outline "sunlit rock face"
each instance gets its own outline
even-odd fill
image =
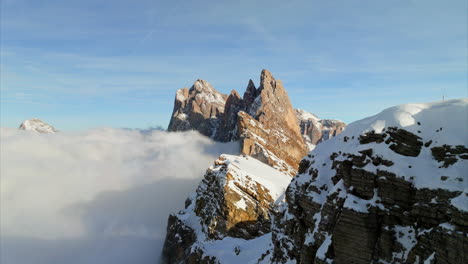
[[[206,172],[204,178],[199,185],[195,193],[186,200],[185,209],[176,214],[171,215],[168,221],[167,234],[162,256],[163,263],[217,263],[215,257],[209,255],[214,243],[227,248],[228,254],[237,255],[241,254],[241,248],[235,249],[236,245],[240,245],[247,240],[253,240],[260,239],[265,242],[265,237],[270,237],[271,227],[271,217],[276,209],[276,205],[283,199],[284,192],[291,179],[290,175],[286,174],[263,163],[252,157],[244,156],[222,155],[215,162]],[[227,242],[233,245],[223,245]]]
[[[43,134],[50,134],[58,132],[54,127],[39,119],[35,118],[34,119],[26,120],[19,126],[20,131],[21,130],[32,131],[37,132]]]
[[[227,96],[217,91],[208,82],[198,79],[190,89],[186,88],[179,89],[176,93],[173,112],[168,129],[170,131],[178,131],[197,130],[202,134],[209,137],[214,137],[223,115]]]
[[[233,141],[239,141],[241,153],[254,157],[269,165],[288,173],[292,176],[296,173],[299,162],[308,150],[307,146],[301,134],[299,123],[286,91],[280,80],[276,80],[268,70],[262,70],[260,77],[260,84],[257,89],[251,79],[242,98],[234,89],[229,95],[221,94],[205,81],[199,80],[189,89],[185,88],[177,91],[172,119],[169,125],[168,131],[197,130],[215,140],[224,142]]]

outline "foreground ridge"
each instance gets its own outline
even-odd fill
[[[465,253],[468,249],[468,199],[466,186],[468,179],[468,132],[465,123],[468,110],[468,99],[421,104],[410,104],[389,108],[374,116],[352,123],[341,134],[320,144],[301,161],[298,174],[290,183],[287,175],[262,164],[253,158],[222,155],[207,172],[197,191],[187,200],[185,209],[169,217],[168,231],[163,253],[164,263],[410,263],[467,263]]]

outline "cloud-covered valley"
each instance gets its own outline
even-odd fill
[[[164,240],[167,216],[183,207],[184,200],[190,192],[195,190],[205,171],[220,153],[237,153],[238,145],[234,143],[223,144],[214,142],[194,132],[174,132],[154,131],[150,133],[120,129],[104,128],[75,133],[40,134],[1,127],[1,150],[0,154],[1,195],[0,200],[1,264],[46,263],[156,263]]]

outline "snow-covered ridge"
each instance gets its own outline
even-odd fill
[[[19,127],[20,130],[34,131],[39,133],[48,134],[54,133],[58,132],[54,127],[41,120],[37,118],[34,118],[29,120],[25,120]]]
[[[356,135],[374,130],[376,133],[380,133],[384,127],[398,127],[406,130],[423,138],[430,138],[435,140],[444,144],[457,145],[468,145],[468,98],[443,101],[439,101],[428,103],[422,103],[406,104],[393,107],[384,110],[378,114],[352,123],[348,125],[340,137]]]
[[[315,155],[317,162],[328,159],[329,155],[335,152],[339,152],[361,155],[360,151],[372,149],[375,154],[393,162],[395,166],[385,167],[385,170],[409,178],[416,188],[443,189],[455,191],[468,191],[467,182],[468,160],[462,159],[450,166],[444,167],[434,159],[431,148],[445,145],[458,146],[456,145],[468,146],[468,99],[457,99],[459,100],[442,101],[418,104],[407,104],[389,108],[373,116],[349,124],[341,134],[334,139],[326,141],[319,145],[311,154]],[[397,127],[417,135],[427,146],[422,146],[419,155],[413,157],[401,155],[391,150],[387,144],[374,142],[367,144],[362,144],[358,141],[360,136],[372,131],[385,134],[389,127]],[[374,165],[371,161],[363,169],[374,172],[381,168],[381,165]],[[338,156],[336,160],[345,160],[345,156]],[[441,176],[449,176],[447,180],[440,177]]]
[[[247,178],[251,181],[257,182],[265,187],[269,190],[269,193],[275,201],[282,196],[291,180],[291,177],[287,174],[273,168],[253,158],[246,156],[236,156],[223,154],[221,157],[226,160],[224,162],[227,166],[228,172],[233,174],[241,180]]]
[[[304,120],[309,120],[311,119],[316,121],[320,121],[321,119],[314,114],[301,109],[295,109],[297,117],[298,117],[299,121]]]
[[[464,263],[463,245],[466,238],[466,224],[468,197],[468,121],[468,99],[453,100],[419,104],[407,104],[389,108],[373,116],[349,124],[343,133],[318,145],[301,163],[299,173],[292,181],[286,193],[286,202],[278,214],[280,220],[275,223],[272,243],[276,254],[270,259],[270,263],[285,263],[308,262],[312,259],[336,263],[419,263],[420,259],[433,259],[437,262]],[[460,245],[447,247],[444,241],[460,241]],[[303,228],[302,232],[295,232],[297,226]],[[307,216],[313,216],[312,222]]]

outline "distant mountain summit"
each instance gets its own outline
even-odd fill
[[[173,131],[195,130],[217,141],[225,142],[232,141],[239,141],[242,154],[251,156],[273,167],[292,175],[296,173],[300,161],[308,150],[307,146],[301,135],[299,124],[290,100],[280,80],[276,80],[268,70],[262,70],[260,78],[260,84],[257,89],[251,79],[242,98],[234,89],[228,96],[220,93],[204,80],[197,80],[190,89],[184,88],[177,91],[175,100],[174,109],[168,130]]]
[[[27,120],[25,120],[19,127],[20,130],[34,131],[40,133],[45,134],[49,134],[59,132],[54,127],[39,119],[35,118]]]
[[[308,144],[309,150],[313,150],[317,144],[322,142],[335,136],[341,133],[345,129],[346,125],[345,123],[339,120],[327,119],[321,119],[313,114],[300,109],[295,109],[295,112],[298,119],[303,137],[307,144]]]
[[[197,130],[202,134],[220,142],[239,141],[242,154],[248,155],[291,175],[295,175],[299,162],[303,156],[317,144],[338,134],[344,129],[345,124],[337,120],[320,119],[313,115],[302,110],[295,110],[281,81],[274,78],[270,71],[263,69],[260,76],[260,82],[258,89],[250,79],[242,97],[238,92],[233,89],[229,95],[222,94],[206,81],[198,79],[191,88],[182,88],[177,91],[174,104],[174,108],[168,131],[176,131]]]

